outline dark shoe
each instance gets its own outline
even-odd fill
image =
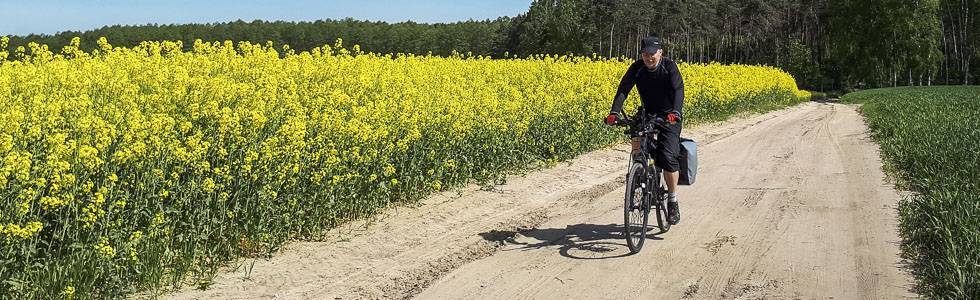
[[[679,207],[678,202],[669,202],[669,200],[667,204],[668,212],[668,221],[671,225],[675,225],[679,223],[680,219]]]

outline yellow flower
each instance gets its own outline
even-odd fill
[[[21,226],[18,224],[11,223],[1,227],[2,232],[7,238],[18,239],[22,240],[30,238],[40,232],[43,228],[43,224],[37,221],[27,222],[26,226]]]
[[[108,244],[108,240],[106,238],[102,238],[98,244],[93,247],[101,257],[105,259],[110,259],[116,256],[116,250]]]
[[[138,252],[136,248],[142,238],[143,234],[142,231],[134,231],[130,236],[129,241],[127,245],[130,260],[135,261],[138,259]]]
[[[104,163],[98,156],[98,150],[94,147],[86,145],[82,145],[78,150],[78,159],[84,167],[88,170],[94,170],[100,167]],[[115,174],[110,175],[115,177]],[[109,180],[116,181],[111,179]]]
[[[49,210],[60,207],[66,203],[62,200],[56,197],[50,196],[43,196],[45,197],[41,197],[40,201],[44,210]]]
[[[165,220],[164,214],[161,212],[159,212],[154,215],[154,217],[151,222],[150,227],[151,228],[155,228],[164,222]]]
[[[202,189],[202,190],[206,192],[206,193],[210,193],[214,191],[215,189],[215,184],[214,180],[210,178],[205,178],[201,185]]]
[[[69,285],[67,285],[62,291],[61,293],[64,298],[73,298],[75,294],[75,289],[73,286]]]

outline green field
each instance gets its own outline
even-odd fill
[[[912,191],[900,204],[900,215],[903,252],[917,281],[917,291],[928,298],[945,299],[980,299],[980,86],[950,86],[946,87],[913,87],[870,90],[848,94],[843,97],[844,102],[863,103],[861,111],[872,130],[872,136],[880,145],[886,169],[901,189]]]

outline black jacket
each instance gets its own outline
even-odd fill
[[[650,114],[666,114],[672,111],[682,113],[684,94],[684,87],[683,80],[676,63],[667,57],[663,57],[656,69],[651,70],[646,67],[642,60],[638,60],[632,64],[622,78],[613,102],[611,113],[622,113],[622,107],[630,91],[635,85],[639,93],[644,109]]]

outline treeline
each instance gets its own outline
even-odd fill
[[[515,18],[505,48],[517,54],[570,52],[579,54],[598,53],[607,56],[637,57],[640,38],[655,33],[665,39],[669,56],[686,61],[765,64],[778,66],[789,71],[807,88],[823,90],[863,86],[879,86],[978,83],[975,77],[980,71],[980,0],[715,0],[681,1],[657,0],[637,1],[597,0],[539,0],[532,3],[528,12]]]
[[[82,32],[63,32],[53,35],[31,35],[11,38],[10,51],[32,40],[58,49],[75,37],[81,37],[83,50],[95,47],[97,38],[105,35],[113,45],[133,46],[144,40],[182,40],[187,48],[197,39],[212,41],[230,40],[286,44],[301,51],[333,42],[342,37],[347,45],[358,44],[366,51],[385,53],[408,53],[448,55],[454,51],[497,57],[546,53],[636,58],[641,37],[654,34],[664,38],[668,56],[684,61],[761,64],[781,67],[794,75],[803,87],[819,90],[835,90],[856,87],[945,84],[977,84],[980,64],[980,0],[710,0],[688,1],[651,0],[645,1],[594,0],[538,0],[531,3],[528,12],[514,17],[440,24],[370,22],[350,19],[307,22],[240,21],[212,24],[113,26]]]
[[[309,22],[266,21],[258,20],[248,22],[240,20],[226,23],[166,25],[151,24],[143,25],[114,25],[88,31],[66,31],[51,35],[11,36],[8,47],[11,53],[19,46],[26,46],[30,42],[49,45],[50,49],[60,49],[76,37],[80,37],[82,49],[87,51],[97,47],[96,40],[105,36],[112,45],[132,47],[143,41],[180,40],[189,51],[195,39],[207,41],[247,41],[260,44],[271,41],[277,45],[288,45],[299,52],[329,44],[333,45],[337,38],[342,38],[345,45],[359,45],[365,51],[384,53],[410,53],[425,54],[431,51],[435,55],[450,55],[454,49],[463,52],[472,51],[474,55],[502,55],[507,49],[501,49],[499,37],[509,29],[510,17],[502,17],[495,20],[468,21],[445,24],[428,24],[411,22],[391,23],[349,19],[337,20],[320,20]]]

